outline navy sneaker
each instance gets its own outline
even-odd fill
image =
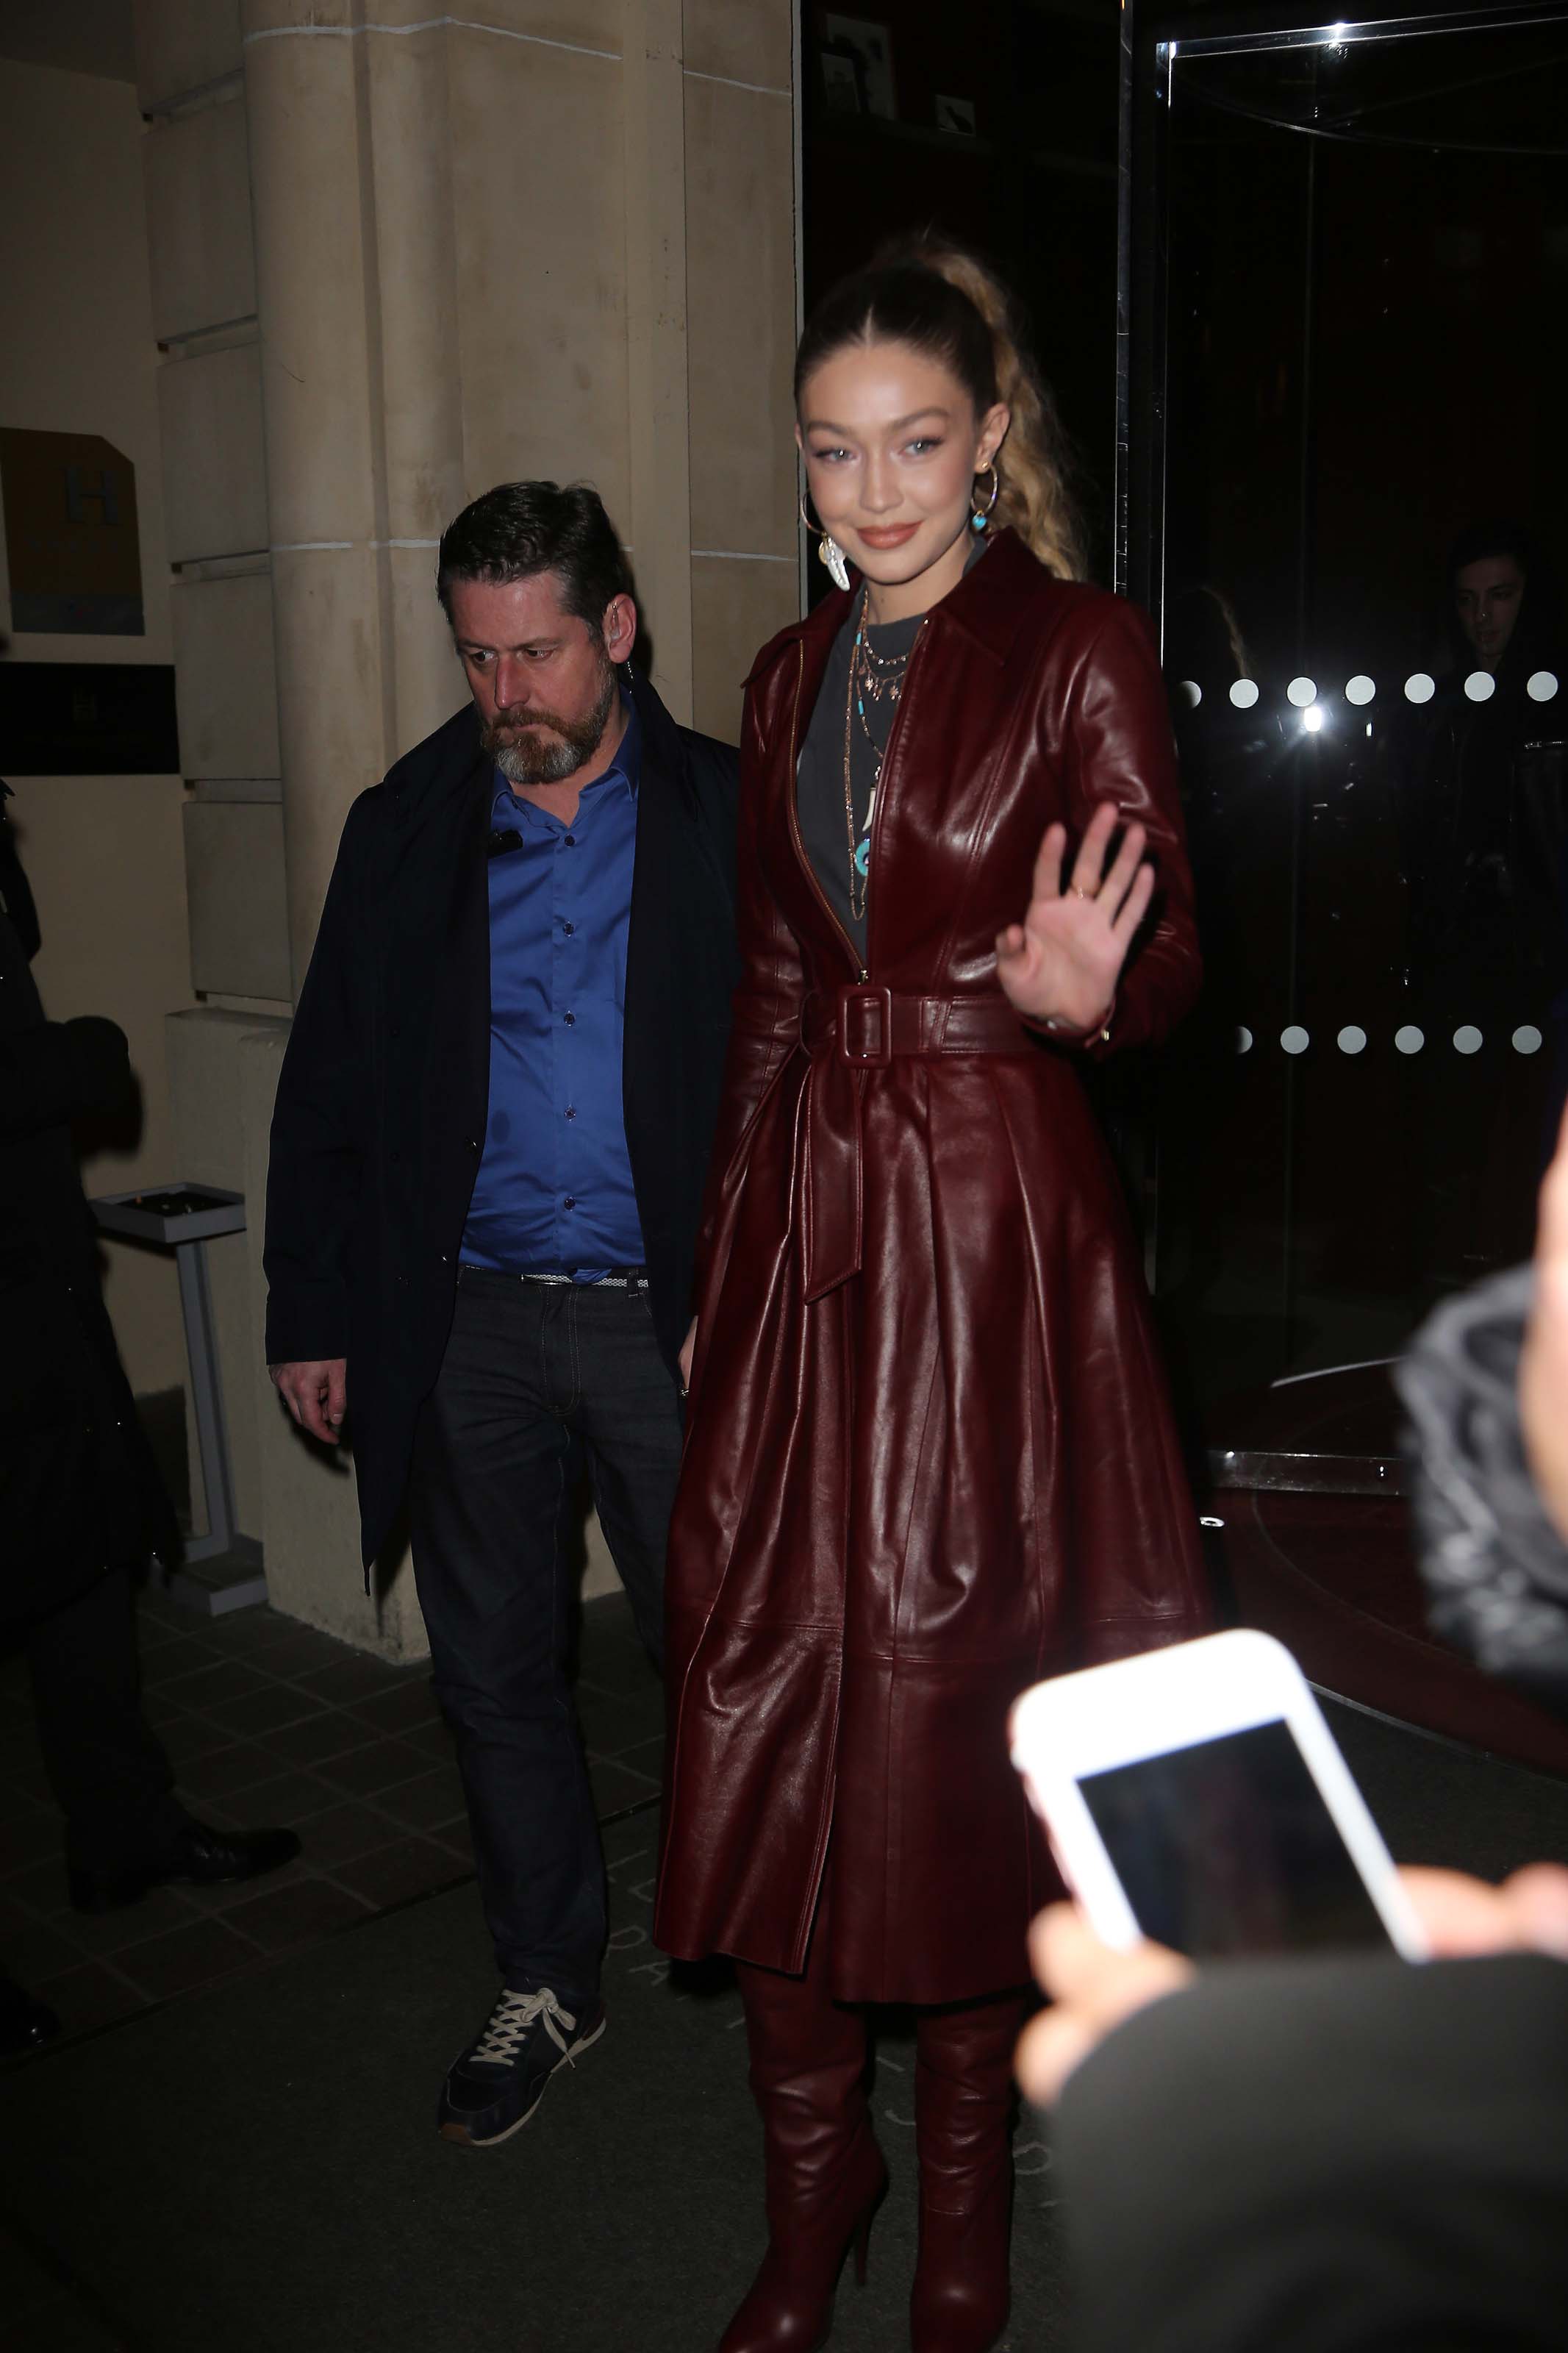
[[[539,2105],[550,2077],[561,2065],[572,2063],[604,2034],[606,2021],[602,2002],[596,2000],[575,2015],[563,2008],[551,1988],[528,1992],[503,1988],[482,2034],[454,2061],[443,2086],[437,2119],[443,2138],[478,2148],[503,2141],[528,2121]]]

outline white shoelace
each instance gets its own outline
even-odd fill
[[[568,2053],[565,2034],[574,2032],[577,2020],[563,2009],[549,1987],[530,1994],[503,1988],[481,2038],[472,2051],[469,2064],[487,2063],[510,2066],[517,2057],[521,2045],[542,2019],[545,2031],[564,2057]]]

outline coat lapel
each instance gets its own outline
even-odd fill
[[[669,974],[682,966],[679,934],[684,910],[710,902],[717,890],[728,897],[731,888],[702,824],[690,782],[685,744],[648,681],[634,673],[633,693],[642,733],[642,755],[637,794],[637,832],[626,982],[624,1074],[629,1074],[670,1009],[661,1001],[668,996]],[[700,863],[710,869],[703,889],[690,887],[691,869]]]
[[[446,1173],[449,1162],[454,1188],[462,1190],[465,1215],[488,1119],[490,1013],[489,935],[487,849],[492,793],[492,769],[477,749],[452,783],[445,850],[449,862],[446,883],[447,919],[439,943],[430,1031],[431,1169]]]

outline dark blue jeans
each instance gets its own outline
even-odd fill
[[[550,1984],[569,2008],[596,1995],[606,1932],[605,1883],[594,1801],[565,1671],[574,1603],[574,1499],[586,1467],[603,1528],[646,1646],[661,1659],[664,1548],[680,1459],[679,1393],[656,1341],[646,1289],[543,1284],[463,1267],[443,1367],[418,1422],[409,1496],[417,1591],[431,1645],[436,1691],[456,1734],[484,1907],[504,1981],[523,1989]]]

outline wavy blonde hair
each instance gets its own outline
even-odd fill
[[[870,265],[838,282],[816,306],[801,338],[794,376],[797,406],[805,381],[832,353],[853,343],[901,342],[942,362],[969,392],[978,418],[1000,400],[1010,408],[1010,425],[996,460],[998,488],[994,520],[1013,528],[1040,561],[1059,578],[1079,581],[1088,572],[1084,539],[1073,490],[1074,457],[1051,394],[1028,357],[1011,298],[1000,280],[970,251],[937,237],[921,237],[885,249]]]

